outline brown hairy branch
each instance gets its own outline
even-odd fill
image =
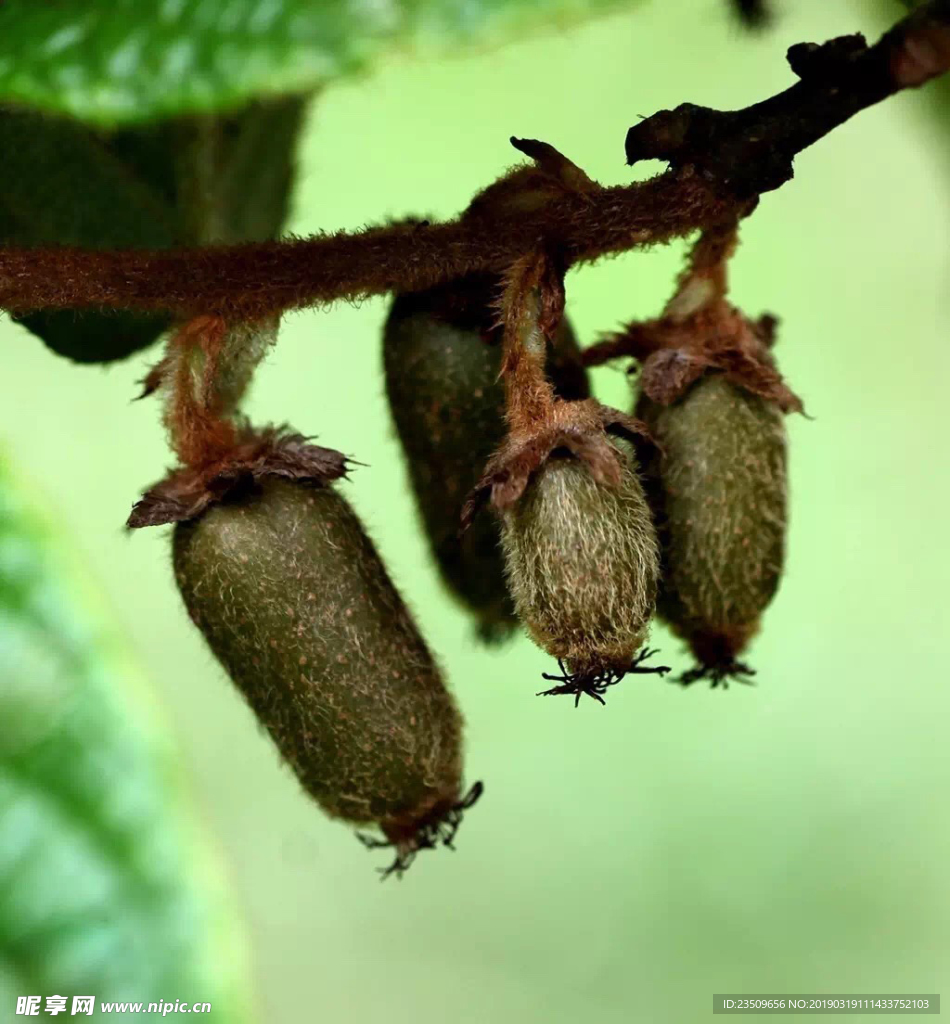
[[[639,186],[599,188],[594,195],[564,194],[550,199],[535,213],[512,212],[485,218],[459,219],[441,224],[405,223],[297,240],[159,251],[95,251],[70,248],[0,250],[0,307],[16,312],[40,308],[125,308],[166,311],[185,318],[207,313],[231,319],[254,318],[341,299],[424,289],[477,271],[502,271],[536,246],[541,236],[575,263],[688,234],[698,226],[717,221],[735,204],[731,197],[717,195],[690,174],[666,174]]]
[[[407,222],[299,240],[159,251],[95,251],[70,248],[0,250],[0,307],[19,314],[40,309],[122,309],[169,312],[183,320],[205,314],[233,321],[259,318],[335,300],[425,289],[475,273],[502,275],[520,259],[541,248],[556,253],[566,268],[601,256],[669,240],[720,224],[751,209],[755,195],[778,187],[792,176],[793,156],[860,111],[902,89],[917,86],[950,69],[950,0],[929,0],[868,48],[860,35],[791,47],[787,58],[801,81],[778,95],[740,111],[721,112],[689,104],[656,114],[630,129],[626,143],[628,163],[653,157],[669,162],[670,170],[645,183],[603,188],[546,143],[513,139],[514,145],[537,163],[517,169],[484,191],[461,217],[445,223]]]
[[[747,197],[778,188],[793,176],[793,157],[860,111],[904,89],[919,86],[950,69],[950,0],[932,0],[923,4],[869,48],[861,34],[836,38],[822,45],[802,43],[788,49],[788,62],[800,81],[778,95],[739,111],[718,111],[685,102],[673,111],[661,111],[630,129],[625,143],[628,164],[644,159],[663,159],[673,167],[694,166],[706,181]]]

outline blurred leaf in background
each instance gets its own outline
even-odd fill
[[[296,142],[305,114],[308,96],[290,96],[252,102],[230,115],[171,119],[152,125],[105,132],[87,127],[73,119],[0,106],[0,242],[19,246],[74,245],[101,248],[165,248],[173,245],[267,240],[279,235],[289,210]],[[39,311],[17,319],[58,353],[80,362],[107,362],[124,357],[152,343],[169,326],[167,317],[119,311],[97,312]]]
[[[72,116],[105,126],[239,105],[253,97],[311,90],[337,77],[366,68],[370,60],[394,44],[426,48],[447,43],[478,44],[514,36],[537,24],[563,24],[631,5],[631,0],[311,0],[112,0],[73,0],[69,3],[39,3],[34,0],[7,0],[0,8],[0,102],[10,101]]]
[[[17,996],[69,996],[96,996],[98,1001],[206,1001],[212,1004],[211,1020],[234,1024],[245,1021],[247,997],[237,973],[241,963],[234,923],[217,898],[215,877],[196,838],[165,743],[153,728],[135,670],[109,633],[85,612],[89,600],[62,581],[68,565],[54,535],[25,501],[4,454],[0,452],[0,961],[0,1017],[13,1020]]]
[[[0,244],[24,246],[67,244],[101,248],[146,247],[262,240],[279,235],[287,213],[296,141],[308,95],[329,80],[363,67],[388,44],[480,43],[515,35],[534,24],[562,24],[630,4],[633,0],[346,0],[210,0],[120,0],[104,6],[96,0],[52,4],[7,0],[0,9]],[[79,362],[110,362],[151,344],[168,325],[166,317],[118,312],[39,311],[19,319],[55,351]]]

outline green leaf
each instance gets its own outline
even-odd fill
[[[95,995],[100,1000],[212,1002],[212,1013],[201,1018],[234,1024],[245,1019],[244,997],[231,976],[237,962],[224,929],[226,922],[183,808],[167,750],[148,722],[143,696],[129,690],[140,681],[125,655],[100,625],[77,612],[76,593],[62,580],[66,563],[51,533],[24,504],[0,453],[0,742],[0,1015],[13,1021],[16,996],[43,995]]]
[[[306,109],[307,97],[295,96],[255,102],[228,116],[179,119],[109,132],[93,130],[70,118],[45,116],[29,110],[0,109],[0,243],[29,247],[57,244],[105,248],[164,248],[179,244],[265,240],[279,235],[288,212],[297,139]],[[121,312],[39,311],[17,319],[56,352],[77,361],[98,363],[124,358],[153,342],[170,325],[167,317]]]
[[[306,91],[365,67],[371,59],[396,43],[426,48],[447,43],[485,43],[516,36],[540,24],[563,24],[630,5],[629,0],[180,0],[6,0],[0,7],[0,99],[74,116],[102,126],[237,106],[256,96]]]

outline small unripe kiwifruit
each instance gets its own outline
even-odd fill
[[[385,328],[383,349],[387,394],[397,432],[407,459],[411,484],[427,538],[445,585],[476,616],[481,637],[487,641],[506,637],[518,623],[506,585],[497,524],[492,515],[479,515],[463,536],[459,534],[461,509],[489,457],[505,438],[504,387],[499,378],[502,354],[500,341],[483,335],[485,306],[474,310],[446,308],[445,288],[430,292],[401,295],[394,300]],[[562,398],[585,398],[589,393],[586,372],[581,365],[576,337],[564,319],[552,346],[549,361],[551,379]]]
[[[461,717],[421,636],[373,546],[347,502],[333,488],[266,478],[255,491],[208,508],[199,518],[175,525],[173,545],[174,574],[190,616],[309,794],[329,815],[355,823],[376,823],[397,851],[396,871],[405,867],[416,850],[450,836],[459,820],[461,774]]]
[[[662,583],[657,605],[659,615],[690,644],[699,668],[683,677],[684,683],[709,675],[715,684],[729,676],[752,673],[735,659],[758,629],[759,619],[777,590],[783,565],[786,525],[786,436],[783,413],[776,404],[728,381],[722,374],[710,373],[700,378],[681,398],[666,407],[641,395],[636,412],[647,424],[661,451],[648,466],[648,491],[657,516],[663,563]]]
[[[651,515],[638,475],[633,449],[626,442],[613,441],[621,466],[619,486],[595,480],[588,466],[572,455],[555,451],[533,477],[520,499],[502,512],[502,534],[509,584],[519,616],[534,641],[562,664],[564,687],[551,691],[599,696],[605,687],[635,668],[653,613],[659,573],[658,544]]]

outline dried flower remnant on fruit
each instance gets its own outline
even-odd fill
[[[450,842],[464,809],[473,801],[461,791],[461,717],[436,665],[373,546],[347,502],[326,484],[266,477],[207,506],[199,516],[176,524],[172,555],[176,580],[191,618],[309,794],[328,815],[356,824],[376,824],[397,855],[389,873],[401,874],[419,850]]]
[[[363,833],[357,833],[357,837],[367,849],[396,848],[397,856],[388,867],[379,869],[383,879],[395,873],[399,878],[409,868],[420,850],[434,848],[440,845],[455,850],[454,839],[464,815],[480,798],[484,791],[483,782],[476,782],[461,799],[450,808],[422,822],[413,822],[410,835],[402,838],[397,830],[388,834],[390,838],[384,839]]]
[[[498,523],[490,516],[480,516],[466,533],[459,530],[462,507],[486,460],[504,438],[504,388],[499,379],[502,353],[491,304],[495,282],[488,277],[471,279],[422,293],[409,293],[396,297],[385,326],[383,345],[384,366],[389,406],[406,459],[415,500],[433,556],[447,587],[474,615],[483,641],[504,640],[518,625],[505,578]],[[551,344],[550,372],[557,392],[567,398],[585,398],[590,391],[574,334],[566,320],[562,320]]]

